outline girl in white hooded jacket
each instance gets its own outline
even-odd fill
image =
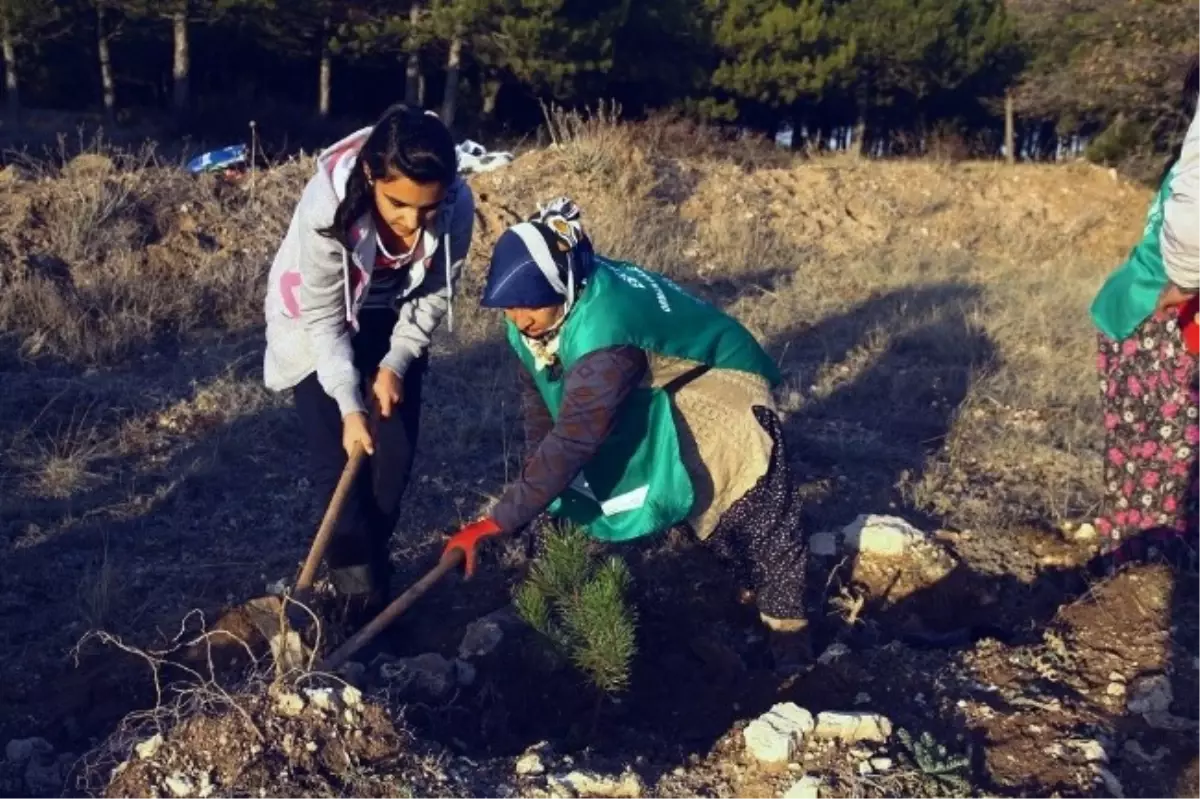
[[[292,390],[311,453],[310,479],[321,502],[328,502],[349,455],[359,446],[369,455],[336,529],[326,556],[334,588],[368,614],[384,599],[390,575],[388,544],[411,471],[419,423],[421,389],[432,333],[451,312],[453,293],[472,240],[474,205],[471,189],[458,177],[453,137],[436,115],[395,105],[372,127],[354,133],[321,153],[271,268],[265,303],[267,345],[264,362],[265,385],[276,391]],[[378,418],[369,424],[368,405]]]

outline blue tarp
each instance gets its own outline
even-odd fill
[[[246,162],[248,149],[245,144],[238,144],[204,153],[189,161],[186,168],[193,174],[226,169]]]

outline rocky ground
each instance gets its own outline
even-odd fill
[[[6,389],[0,396],[0,540],[7,568],[0,575],[0,740],[9,741],[0,770],[2,794],[214,795],[875,796],[906,795],[1197,795],[1197,583],[1194,565],[1139,564],[1113,576],[1098,560],[1088,517],[1096,502],[1100,467],[1087,299],[1139,232],[1148,192],[1094,168],[796,160],[768,151],[690,139],[674,127],[611,128],[472,180],[480,206],[466,297],[477,294],[490,242],[534,201],[568,191],[581,203],[600,249],[663,270],[740,318],[766,343],[788,377],[780,398],[815,555],[809,577],[816,649],[812,669],[787,682],[774,677],[756,616],[721,563],[679,533],[617,550],[632,570],[639,650],[626,694],[599,699],[507,609],[532,549],[520,540],[490,550],[475,581],[447,578],[355,665],[334,675],[273,671],[267,652],[230,643],[250,628],[213,627],[221,612],[291,577],[320,511],[299,468],[303,443],[287,403],[258,386],[260,279],[310,165],[300,159],[234,187],[140,159],[99,157],[5,174],[9,189],[0,201],[0,362]],[[420,464],[394,546],[398,591],[433,565],[444,532],[487,507],[520,460],[512,376],[494,318],[460,310],[456,332],[439,340],[427,395]]]

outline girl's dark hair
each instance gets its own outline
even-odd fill
[[[1200,56],[1192,56],[1183,83],[1182,94],[1180,100],[1180,112],[1183,117],[1183,127],[1185,134],[1197,112],[1198,95],[1200,95]],[[1181,141],[1164,167],[1160,176],[1160,186],[1181,156],[1183,141],[1181,136]]]
[[[318,232],[350,249],[354,246],[350,236],[354,223],[371,209],[375,198],[367,177],[378,178],[399,174],[418,183],[438,183],[448,187],[455,179],[457,172],[457,154],[451,133],[438,117],[398,103],[388,108],[374,126],[360,150],[347,182],[345,193],[335,212],[333,223]]]

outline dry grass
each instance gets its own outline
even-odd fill
[[[478,199],[476,235],[452,335],[439,334],[425,400],[420,457],[395,550],[423,554],[441,532],[474,515],[519,467],[520,439],[514,361],[502,339],[499,317],[474,310],[491,246],[504,227],[559,193],[577,199],[599,251],[662,271],[740,317],[767,345],[787,374],[780,398],[812,528],[833,526],[863,512],[926,511],[946,524],[1001,537],[1007,529],[1086,515],[1096,499],[1099,476],[1097,405],[1087,301],[1138,233],[1148,194],[1087,166],[1013,167],[987,163],[858,162],[845,158],[802,159],[750,142],[729,142],[666,119],[631,127],[603,119],[575,124],[559,147],[524,155],[508,168],[471,179]],[[295,568],[319,511],[303,470],[304,444],[285,396],[268,395],[259,382],[263,278],[312,164],[299,160],[258,175],[254,193],[195,177],[144,154],[50,168],[7,186],[0,200],[0,458],[0,536],[12,579],[0,585],[0,606],[12,609],[0,643],[15,684],[49,664],[87,625],[108,619],[120,633],[148,636],[189,607],[208,607],[249,596]]]

